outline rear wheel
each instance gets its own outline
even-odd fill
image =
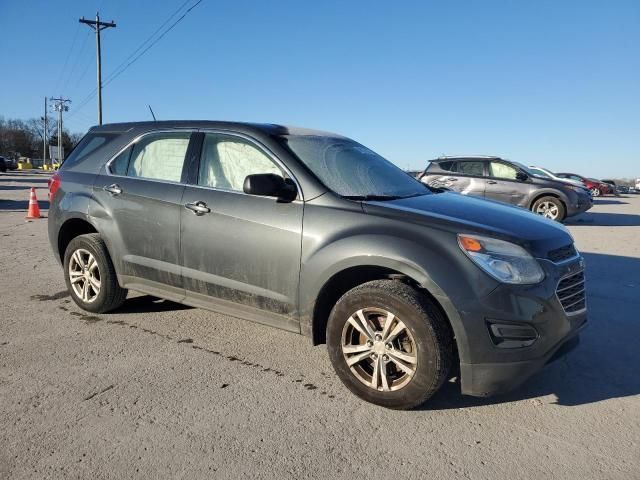
[[[346,293],[337,303],[331,313],[327,328],[327,341],[330,358],[338,377],[354,394],[369,402],[394,409],[409,409],[421,404],[433,395],[446,379],[451,367],[452,357],[452,338],[447,321],[427,297],[415,289],[398,281],[382,280],[366,283]]]
[[[563,221],[567,213],[563,204],[557,197],[546,196],[535,201],[531,209],[535,213],[550,219],[552,220]]]
[[[119,307],[126,300],[127,290],[119,286],[114,268],[105,245],[99,234],[86,234],[74,238],[67,247],[64,257],[64,270],[67,287],[74,302],[84,310],[96,313],[104,313]]]

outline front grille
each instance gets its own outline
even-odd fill
[[[582,271],[562,279],[559,283],[556,292],[558,298],[563,307],[564,311],[568,314],[576,313],[585,309],[586,307],[586,303],[585,280],[584,271]]]
[[[547,256],[552,262],[557,263],[564,261],[577,256],[577,252],[573,244],[572,244],[562,247],[549,251]]]

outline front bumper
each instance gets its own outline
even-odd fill
[[[463,394],[482,397],[504,393],[514,389],[540,370],[547,364],[560,358],[568,353],[579,345],[579,334],[586,326],[586,314],[584,321],[543,356],[535,359],[505,363],[460,364],[462,389]]]
[[[584,212],[592,208],[593,204],[593,199],[590,195],[586,194],[582,195],[577,195],[577,200],[572,203],[567,205],[567,216],[574,216]]]
[[[547,277],[541,284],[528,286],[501,285],[484,298],[476,300],[458,309],[465,327],[468,345],[460,364],[461,390],[463,394],[477,396],[488,396],[506,392],[520,385],[550,361],[566,353],[577,344],[580,331],[585,328],[587,320],[586,302],[582,310],[566,313],[556,292],[561,281],[583,270],[584,265],[581,258],[558,264],[545,260],[539,260]],[[489,327],[494,324],[534,330],[537,334],[534,342],[523,342],[522,346],[500,345],[492,335]],[[572,303],[571,299],[564,304]]]

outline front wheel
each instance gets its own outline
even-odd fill
[[[555,221],[560,221],[564,220],[566,213],[563,203],[557,197],[546,196],[548,197],[543,197],[535,201],[531,209],[535,213]]]
[[[72,298],[78,306],[84,310],[96,313],[105,313],[119,307],[126,300],[127,290],[119,286],[113,265],[105,245],[99,234],[86,234],[73,238],[67,247],[64,257],[64,264],[65,281]]]
[[[409,409],[422,404],[438,390],[449,374],[453,357],[452,337],[448,323],[439,310],[428,298],[417,290],[398,281],[380,280],[366,283],[347,292],[332,309],[327,328],[327,342],[330,358],[337,375],[347,388],[362,399],[375,404],[394,409]]]
[[[595,187],[591,189],[590,190],[590,191],[593,197],[597,197],[600,196],[601,193],[599,189]]]

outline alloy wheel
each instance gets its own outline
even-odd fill
[[[590,190],[593,197],[594,196],[598,196],[600,195],[600,191],[599,189],[594,187]]]
[[[74,294],[85,303],[91,303],[96,300],[100,292],[100,273],[97,262],[93,254],[84,249],[76,249],[70,258],[68,270],[69,278]]]
[[[553,220],[557,219],[559,213],[559,209],[557,205],[550,201],[546,201],[539,204],[536,209],[536,213],[545,217]]]
[[[415,374],[417,366],[417,350],[416,343],[411,333],[403,322],[392,313],[378,308],[364,308],[356,312],[346,320],[342,333],[342,350],[343,356],[352,373],[360,382],[377,391],[396,391],[407,385]]]

